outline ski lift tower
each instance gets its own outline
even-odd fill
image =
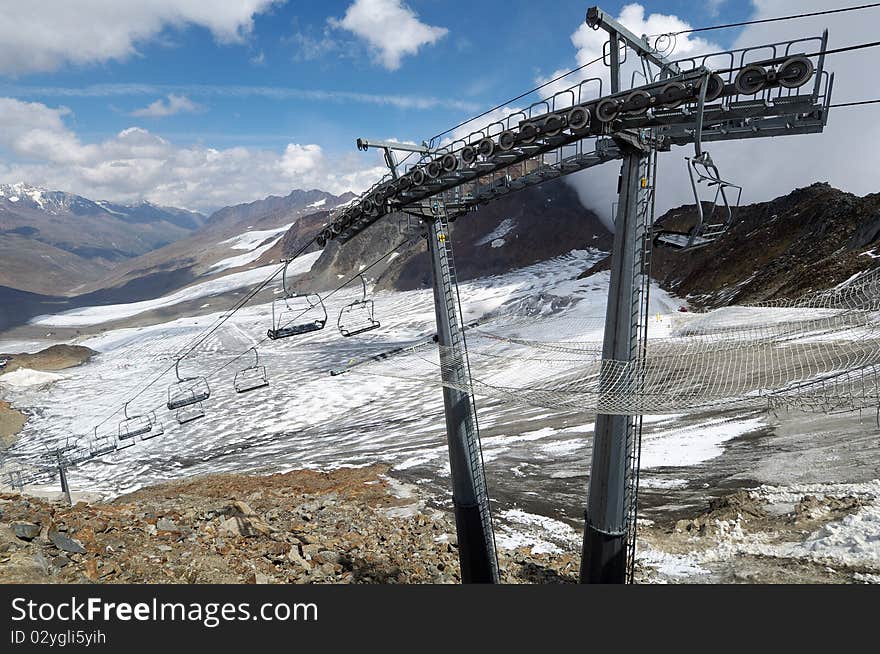
[[[655,132],[650,130],[624,130],[613,135],[622,157],[611,264],[611,275],[603,344],[603,369],[600,375],[600,395],[616,382],[616,391],[622,390],[612,370],[620,364],[629,364],[639,356],[642,317],[647,315],[648,275],[651,242],[649,235],[653,218],[654,168],[656,163]],[[631,464],[641,416],[598,414],[595,424],[592,460],[580,574],[582,583],[624,583],[626,571],[627,536],[634,525],[627,525],[628,516],[635,518],[628,505],[627,489],[631,487]],[[650,48],[646,39],[638,37],[596,6],[587,12],[587,24],[595,30],[602,29],[609,33],[603,57],[610,68],[610,88],[613,95],[621,92],[621,54],[632,48],[640,58],[657,66],[664,77],[678,77],[681,72],[678,66]],[[623,386],[634,386],[636,380],[632,374],[632,366],[628,366]],[[612,368],[606,370],[606,362],[612,362]]]
[[[412,226],[426,237],[432,272],[432,281],[443,387],[445,417],[461,575],[463,583],[498,583],[500,579],[488,491],[479,439],[479,429],[475,402],[471,389],[471,376],[456,272],[448,223],[456,217],[448,214],[445,200],[435,197],[415,216],[424,223]],[[382,149],[393,180],[400,180],[394,150],[427,155],[437,154],[426,145],[419,146],[363,139],[357,139],[358,150]]]

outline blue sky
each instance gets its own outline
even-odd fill
[[[353,141],[360,136],[419,141],[534,85],[536,81],[577,64],[578,49],[570,39],[582,24],[588,3],[578,0],[529,1],[523,0],[346,0],[323,2],[256,0],[142,0],[137,4],[108,0],[39,0],[0,10],[0,66],[0,128],[14,135],[0,138],[0,182],[26,181],[111,199],[152,199],[206,210],[232,202],[247,201],[300,186],[322,186],[334,192],[364,186],[379,172],[375,156],[356,152]],[[645,13],[674,15],[693,26],[747,19],[758,11],[749,1],[644,1]],[[731,46],[741,31],[711,32],[712,45]],[[762,10],[774,16],[800,4],[786,1]],[[625,3],[609,1],[602,8],[617,16]],[[393,45],[384,51],[376,43]]]
[[[399,69],[391,71],[375,62],[366,44],[351,33],[327,27],[327,19],[343,17],[350,2],[287,2],[255,16],[253,29],[242,44],[219,44],[207,28],[195,25],[165,29],[153,39],[137,45],[138,55],[89,65],[65,65],[56,72],[4,76],[0,94],[51,104],[63,103],[75,112],[71,122],[84,140],[99,140],[132,125],[142,125],[179,143],[198,142],[225,148],[231,145],[282,148],[289,142],[318,142],[328,150],[351,149],[356,137],[374,135],[419,140],[530,87],[537,77],[574,64],[574,48],[568,38],[583,20],[586,5],[582,0],[516,1],[409,0],[408,4],[423,23],[448,29],[448,34],[433,45],[424,46],[416,55],[404,57]],[[378,106],[343,98],[325,101],[260,96],[222,97],[242,86],[438,99],[461,105],[417,110]],[[720,15],[714,16],[706,4],[671,1],[650,3],[650,11],[678,14],[697,23],[743,17],[747,4],[723,2]],[[168,92],[177,92],[203,107],[202,111],[155,118],[130,116]],[[50,92],[54,87],[120,95],[73,97]],[[623,2],[611,2],[602,7],[616,14]],[[146,85],[127,92],[126,85]],[[107,85],[104,91],[93,87]]]

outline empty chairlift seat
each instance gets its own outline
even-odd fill
[[[124,442],[132,442],[138,437],[143,441],[154,438],[164,433],[164,428],[154,411],[147,414],[130,416],[127,412],[128,402],[124,407],[124,413],[125,419],[119,423],[118,432],[118,439],[121,445]]]
[[[358,275],[362,285],[362,297],[342,308],[338,318],[337,325],[341,335],[345,337],[351,337],[378,329],[382,326],[374,317],[374,303],[371,299],[367,299],[366,282],[363,275]]]
[[[327,321],[327,312],[322,298],[316,294],[309,294],[298,297],[287,285],[287,268],[292,260],[287,260],[282,275],[283,295],[272,302],[272,326],[266,333],[271,340],[278,340],[322,330],[325,326]]]
[[[255,357],[254,364],[237,372],[234,379],[234,387],[236,392],[241,394],[268,387],[269,383],[266,367],[260,364],[259,359],[259,355],[256,348],[251,348]]]
[[[697,249],[712,244],[729,230],[734,220],[733,209],[739,205],[742,191],[742,187],[721,179],[718,169],[707,152],[693,158],[687,158],[688,168],[697,214],[696,224],[687,232],[661,229],[655,232],[654,241],[657,245],[681,251]],[[707,202],[711,207],[707,213],[699,189],[699,184],[705,184],[707,188],[714,190],[714,196]]]
[[[210,398],[211,391],[206,378],[197,376],[184,378],[180,378],[179,369],[180,358],[178,359],[175,366],[175,370],[178,381],[170,386],[168,390],[168,398],[167,407],[169,411],[176,411],[183,408],[199,404]]]
[[[191,423],[202,418],[206,415],[202,403],[199,403],[187,405],[177,410],[175,416],[178,423],[182,425]]]
[[[110,435],[104,436],[97,436],[97,428],[95,428],[95,435],[89,446],[90,457],[93,458],[103,456],[115,452],[117,449],[117,441],[115,437]]]

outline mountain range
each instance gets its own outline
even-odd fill
[[[664,288],[690,300],[696,306],[711,308],[729,304],[740,304],[799,297],[810,292],[829,289],[845,282],[860,273],[876,267],[880,248],[880,192],[861,197],[835,189],[826,183],[816,183],[770,201],[735,208],[733,227],[708,247],[686,252],[655,248],[651,272]],[[676,207],[657,221],[668,228],[679,229],[693,223],[696,213],[695,206]]]
[[[164,207],[145,202],[129,205],[88,199],[78,195],[61,191],[51,191],[21,183],[0,186],[0,284],[28,292],[61,294],[75,291],[83,283],[98,280],[122,261],[134,258],[180,239],[198,230],[206,221],[201,213],[176,208]]]
[[[142,203],[131,205],[94,201],[75,195],[20,184],[0,186],[0,305],[16,310],[0,312],[0,331],[22,324],[35,315],[85,306],[133,302],[156,298],[195,283],[278,262],[302,251],[326,223],[331,209],[351,201],[353,194],[335,195],[318,190],[294,190],[290,194],[224,208],[207,217],[194,212]],[[686,253],[654,248],[652,275],[665,287],[699,307],[774,299],[832,287],[873,266],[880,253],[880,193],[860,198],[823,184],[814,184],[773,200],[737,208],[733,227],[713,245]],[[502,273],[578,249],[611,250],[612,235],[595,214],[582,206],[575,191],[560,179],[502,198],[458,219],[451,226],[459,279]],[[406,216],[398,215],[381,221],[345,245],[330,242],[308,273],[296,280],[299,289],[329,290],[402,242]],[[416,238],[367,273],[377,290],[426,288],[431,283],[424,240]],[[666,228],[684,229],[693,221],[696,211],[693,205],[674,208],[657,221]]]

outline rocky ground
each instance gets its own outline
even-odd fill
[[[108,502],[67,504],[18,494],[0,494],[0,583],[407,583],[460,583],[455,527],[448,513],[427,507],[411,488],[389,477],[385,466],[324,471],[301,471],[265,476],[224,474],[193,478],[150,487]],[[880,583],[877,566],[828,560],[804,547],[814,535],[872,505],[877,498],[867,493],[786,494],[781,505],[773,488],[765,487],[718,497],[689,517],[664,521],[640,520],[638,561],[635,579],[639,583]],[[576,583],[580,556],[574,548],[558,554],[533,553],[529,548],[498,552],[504,583]]]
[[[825,183],[816,183],[770,201],[742,206],[735,210],[733,227],[718,241],[706,247],[686,252],[657,247],[653,251],[652,274],[662,287],[688,299],[693,305],[711,308],[721,306],[800,297],[808,293],[832,288],[859,273],[876,268],[877,248],[880,241],[880,193],[859,197],[836,189]],[[696,219],[695,205],[688,205],[671,210],[657,221],[657,225],[675,231],[688,231]],[[712,208],[706,203],[704,211]]]
[[[0,400],[0,450],[10,446],[14,443],[19,432],[26,422],[27,418],[24,414],[14,408],[7,402]]]
[[[89,348],[73,345],[54,345],[36,353],[0,354],[0,361],[6,361],[4,367],[0,370],[0,374],[9,373],[21,368],[43,371],[57,371],[74,367],[86,362],[97,353]]]
[[[710,501],[708,508],[693,518],[680,519],[673,524],[650,524],[639,531],[641,558],[637,577],[644,581],[680,583],[842,584],[849,583],[879,583],[880,542],[874,555],[843,561],[839,551],[833,557],[812,545],[848,519],[864,519],[857,516],[860,510],[876,503],[876,497],[865,493],[818,494],[792,493],[783,504],[773,499],[774,489],[763,487],[751,491],[741,490]],[[863,536],[851,537],[844,550],[868,552],[875,537],[867,524]]]
[[[383,466],[328,472],[299,471],[269,476],[217,475],[154,486],[108,503],[67,505],[13,494],[0,495],[0,583],[459,583],[455,527],[445,513],[428,511],[386,476]],[[578,568],[577,555],[534,555],[524,550],[502,554],[503,580],[509,583],[575,582]]]

